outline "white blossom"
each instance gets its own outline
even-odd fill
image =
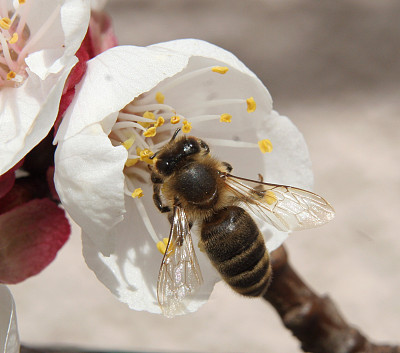
[[[55,182],[59,196],[65,208],[82,229],[84,254],[87,263],[101,281],[122,301],[134,309],[161,313],[156,297],[157,278],[162,256],[156,248],[157,242],[168,236],[170,227],[165,215],[160,214],[153,203],[148,158],[169,140],[177,127],[208,142],[213,155],[233,165],[235,174],[254,179],[261,173],[268,182],[292,185],[309,189],[313,181],[308,153],[303,137],[289,119],[272,110],[272,99],[262,82],[232,54],[207,42],[188,39],[168,42],[146,47],[123,46],[110,49],[90,61],[85,77],[77,89],[77,95],[68,110],[56,138],[57,142]],[[192,233],[205,283],[197,297],[187,306],[187,311],[193,311],[206,301],[219,277],[205,255],[197,249],[197,236],[195,227]],[[270,252],[280,245],[287,235],[266,224],[260,226]],[[274,150],[269,154],[260,153],[258,142],[267,140],[272,143]],[[139,189],[143,191],[143,197],[136,197]]]
[[[57,117],[59,103],[68,74],[77,61],[75,55],[87,31],[90,13],[89,0],[0,0],[0,42],[2,50],[0,56],[0,104],[1,108],[0,123],[0,175],[11,168],[48,134]]]

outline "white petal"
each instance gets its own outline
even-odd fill
[[[15,304],[11,293],[8,288],[4,285],[0,284],[0,348],[2,353],[18,353],[20,349],[18,330],[16,317]]]
[[[72,218],[87,232],[93,236],[98,248],[108,255],[112,248],[109,235],[110,229],[116,224],[122,220],[125,211],[124,200],[124,179],[123,170],[127,157],[127,151],[123,146],[113,147],[109,139],[103,130],[100,124],[94,124],[87,127],[80,133],[60,143],[55,153],[55,185],[59,196],[65,208]]]
[[[108,0],[91,0],[91,6],[92,10],[99,11],[101,11],[104,7],[106,4]]]
[[[0,174],[2,174],[12,167],[20,160],[47,135],[54,123],[57,116],[60,99],[65,82],[71,69],[76,64],[77,58],[71,58],[70,63],[66,65],[61,75],[51,75],[44,82],[33,75],[19,88],[3,88],[0,97],[0,105],[2,109],[0,128]]]
[[[100,281],[122,302],[126,303],[131,308],[139,311],[143,310],[155,313],[161,313],[157,300],[156,293],[158,274],[162,259],[161,253],[157,250],[156,245],[149,235],[143,224],[134,199],[128,199],[127,204],[127,217],[110,231],[110,236],[115,242],[116,246],[111,256],[107,257],[103,255],[96,249],[96,245],[87,234],[83,233],[83,253],[87,264],[93,270]],[[198,240],[194,232],[192,232],[193,241],[203,275],[204,283],[200,290],[187,306],[187,312],[194,312],[207,301],[215,284],[220,278],[205,255],[198,250],[197,245]],[[152,220],[154,227],[159,230],[160,238],[168,236],[170,226],[164,215],[158,214]],[[151,193],[146,192],[144,197],[147,208],[153,207]]]
[[[58,106],[66,79],[70,71],[77,61],[74,55],[86,33],[90,14],[89,0],[70,0],[56,1],[38,0],[30,6],[26,20],[30,30],[32,40],[28,52],[32,53],[26,58],[28,77],[22,86],[17,88],[3,88],[0,95],[0,105],[2,109],[0,120],[0,174],[4,173],[20,160],[47,135],[53,125],[58,113]],[[45,23],[49,24],[45,32],[39,37],[35,37]],[[55,20],[46,22],[49,16]]]
[[[78,133],[87,126],[101,121],[107,116],[120,110],[137,96],[151,89],[164,79],[172,76],[181,71],[187,64],[188,60],[186,56],[164,50],[131,46],[119,46],[105,51],[88,62],[86,74],[77,89],[76,99],[74,99],[67,111],[56,137],[56,141],[66,139]]]

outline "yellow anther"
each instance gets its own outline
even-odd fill
[[[268,205],[271,205],[277,202],[277,197],[273,191],[269,190],[267,190],[264,196],[264,199]]]
[[[19,34],[15,32],[12,36],[8,41],[10,44],[13,44],[17,42],[19,38],[18,35]]]
[[[182,132],[185,133],[189,133],[191,131],[192,127],[191,123],[190,123],[186,120],[184,120],[183,123]]]
[[[155,97],[156,101],[160,104],[164,104],[165,97],[161,92],[157,92]]]
[[[168,238],[163,238],[163,240],[158,242],[156,246],[157,246],[157,248],[161,253],[162,254],[164,255],[165,254],[168,243]]]
[[[256,103],[253,97],[251,97],[246,100],[247,104],[247,112],[251,113],[255,111],[256,109]]]
[[[155,120],[156,120],[155,114],[153,112],[147,111],[144,114],[143,112],[143,117],[148,119]],[[139,122],[139,124],[145,128],[147,128],[153,124],[150,122]]]
[[[220,122],[230,123],[232,119],[232,116],[229,114],[225,113],[221,115],[220,118]]]
[[[16,73],[13,71],[9,71],[7,75],[7,80],[12,80],[16,77]]]
[[[133,158],[135,159],[127,159],[127,162],[126,160],[125,165],[126,167],[130,167],[136,164],[139,160],[138,158]]]
[[[212,68],[212,71],[220,74],[225,74],[229,69],[228,67],[216,66]]]
[[[122,145],[128,150],[130,149],[135,141],[135,137],[133,136],[123,142]]]
[[[143,112],[143,117],[149,119],[155,120],[155,114],[153,112],[147,111],[144,114]]]
[[[7,17],[3,17],[0,21],[0,27],[6,30],[8,30],[10,28],[11,24],[11,19]]]
[[[27,0],[19,0],[19,4],[24,4],[26,1]]]
[[[180,119],[180,117],[178,116],[175,116],[171,117],[171,124],[175,124],[179,123]]]
[[[151,127],[149,128],[145,131],[144,131],[143,135],[146,137],[153,137],[155,136],[157,132],[156,131],[156,127]]]
[[[159,127],[163,125],[165,121],[165,119],[161,116],[160,115],[157,119],[157,121],[155,125],[155,127]]]
[[[131,193],[132,198],[137,198],[135,197],[139,198],[143,197],[143,190],[140,188],[136,188],[132,193],[132,195]]]
[[[149,164],[153,164],[154,163],[154,159],[150,159],[150,157],[154,154],[151,150],[147,149],[144,149],[142,150],[138,147],[136,151],[139,156],[140,161],[143,161]]]
[[[273,147],[271,141],[267,139],[262,140],[258,141],[258,145],[262,153],[271,152],[272,152]]]

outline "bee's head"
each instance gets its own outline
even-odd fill
[[[197,155],[204,155],[209,153],[209,146],[202,140],[192,136],[184,136],[177,138],[176,137],[180,130],[178,128],[172,138],[162,149],[152,156],[157,158],[155,165],[158,172],[163,175],[168,176],[178,169],[179,169],[185,164],[192,161]]]

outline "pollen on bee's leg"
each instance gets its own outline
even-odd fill
[[[258,141],[259,150],[260,149],[262,153],[272,152],[273,148],[271,141],[267,139],[266,139]]]
[[[143,195],[143,190],[140,188],[136,188],[132,193],[132,195],[131,193],[132,198],[137,198],[135,197],[139,198],[143,197],[144,193]]]
[[[264,196],[264,199],[268,205],[271,205],[277,202],[278,199],[276,195],[273,191],[269,190],[267,190]]]
[[[163,238],[163,240],[158,242],[156,245],[158,250],[160,251],[160,253],[164,255],[165,254],[169,239],[167,238]]]

